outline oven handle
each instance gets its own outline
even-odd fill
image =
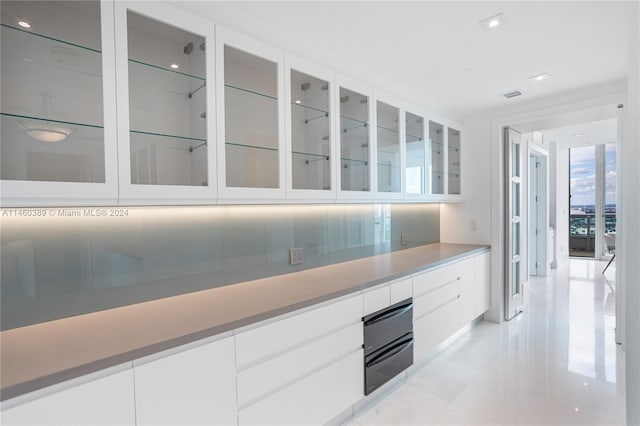
[[[366,367],[371,367],[376,365],[400,353],[407,349],[412,345],[414,341],[413,336],[409,339],[404,341],[382,353],[378,355],[365,364]]]
[[[396,317],[401,315],[412,309],[412,303],[410,303],[403,305],[398,306],[392,309],[371,318],[364,322],[364,326],[372,325],[382,321]]]

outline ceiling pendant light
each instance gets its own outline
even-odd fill
[[[42,100],[42,110],[40,114],[41,120],[37,119],[27,120],[20,120],[19,124],[27,135],[37,140],[45,142],[58,142],[64,140],[76,130],[57,123],[48,121],[50,116],[51,108],[51,95],[46,88],[41,92]]]

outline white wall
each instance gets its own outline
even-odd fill
[[[624,282],[625,299],[626,334],[625,345],[626,350],[627,418],[627,425],[640,425],[640,308],[640,287],[639,283],[640,271],[640,219],[640,167],[640,127],[639,123],[640,111],[640,7],[637,2],[631,39],[631,48],[628,84],[628,98],[625,104],[625,131],[619,152],[622,168],[621,179],[623,207],[619,215],[622,223],[621,236],[618,246],[616,261],[620,274],[617,278]]]

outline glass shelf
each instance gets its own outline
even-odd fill
[[[142,144],[147,145],[156,144],[160,144],[164,146],[172,146],[179,149],[184,149],[191,152],[196,149],[207,145],[207,140],[205,139],[185,136],[164,134],[137,130],[129,130],[132,135],[131,141],[132,145],[138,145]]]
[[[407,139],[407,142],[415,142],[424,140],[422,138],[422,137],[417,136],[409,134],[406,135]],[[413,139],[414,140],[409,140],[409,138]]]
[[[316,111],[327,115],[327,117],[329,112],[319,108],[303,104],[294,102],[292,102],[291,105],[305,109]]]
[[[137,64],[156,69],[175,74],[202,81],[206,81],[206,78],[186,73],[172,69],[163,67],[133,59],[129,58],[128,60],[129,62]]]
[[[384,163],[378,162],[377,164],[380,166],[382,166],[396,169],[400,168],[400,166],[395,164]]]
[[[293,154],[297,155],[313,157],[319,158],[323,158],[327,160],[331,159],[329,155],[312,153],[296,151],[292,151]]]
[[[274,100],[277,100],[277,98],[273,96],[254,91],[236,86],[231,85],[229,84],[225,84],[224,87],[227,88],[232,89],[243,92],[248,93],[259,96]]]
[[[391,132],[395,134],[398,134],[399,132],[400,131],[396,130],[381,126],[377,126],[377,129],[383,130]]]
[[[96,53],[101,54],[100,50],[74,43],[69,42],[42,34],[16,27],[2,23],[0,23],[0,27],[18,31],[22,33],[48,40],[63,44],[67,46],[75,47],[81,49],[82,49]]]
[[[368,126],[368,122],[366,121],[361,120],[353,118],[347,116],[341,115],[340,118],[364,125],[366,127]]]
[[[41,118],[37,117],[22,115],[7,113],[2,112],[0,115],[4,116],[30,120],[34,120],[52,123],[65,124],[75,126],[80,126],[87,127],[103,129],[103,126],[91,124],[82,123],[67,121],[58,120]]]
[[[349,158],[341,157],[341,160],[345,162],[368,165],[369,162],[364,160],[354,159]]]
[[[273,148],[260,146],[230,142],[225,142],[225,145],[254,149],[264,150],[277,152],[278,150],[277,148]]]

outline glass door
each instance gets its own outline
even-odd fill
[[[284,85],[283,62],[283,52],[251,38],[222,27],[216,27],[217,57],[218,136],[219,162],[219,195],[221,199],[246,198],[285,198],[285,149]],[[309,177],[306,183],[299,179],[298,184],[302,186],[316,185]]]
[[[504,190],[505,220],[504,240],[505,254],[504,258],[505,270],[505,319],[509,320],[522,311],[523,297],[523,286],[522,279],[523,271],[521,266],[522,242],[522,235],[524,231],[521,225],[522,199],[522,161],[521,134],[513,129],[504,128],[504,140],[505,154],[504,158],[505,170],[505,186]]]
[[[319,200],[334,200],[336,195],[336,178],[333,173],[337,163],[335,149],[333,91],[333,71],[288,54],[285,59],[286,65],[286,78],[288,82],[285,95],[288,101],[286,122],[287,180],[287,199],[297,198]]]
[[[82,199],[83,203],[93,204],[117,199],[116,144],[104,142],[115,140],[115,120],[104,120],[115,114],[113,54],[113,12],[111,3],[96,1],[71,2],[67,1],[2,1],[0,5],[1,19],[1,59],[0,151],[3,206],[7,200],[22,199],[16,204],[40,205],[63,204],[70,199]]]
[[[119,143],[120,197],[134,203],[141,199],[169,203],[176,199],[212,200],[216,194],[214,167],[215,138],[209,134],[214,127],[214,100],[208,83],[213,79],[213,57],[209,43],[213,38],[213,29],[202,20],[167,5],[141,2],[116,2],[116,39],[119,105]]]
[[[409,198],[422,198],[426,193],[426,161],[425,128],[425,121],[422,115],[415,114],[406,110],[405,119],[405,195]]]
[[[377,179],[377,187],[378,197],[383,198],[400,196],[402,189],[402,176],[401,159],[402,153],[401,146],[400,109],[387,103],[377,100],[376,103],[376,127],[377,165],[376,169]]]
[[[429,121],[429,140],[430,162],[430,174],[431,180],[430,193],[433,195],[445,195],[445,156],[444,125],[437,123],[433,121]]]

